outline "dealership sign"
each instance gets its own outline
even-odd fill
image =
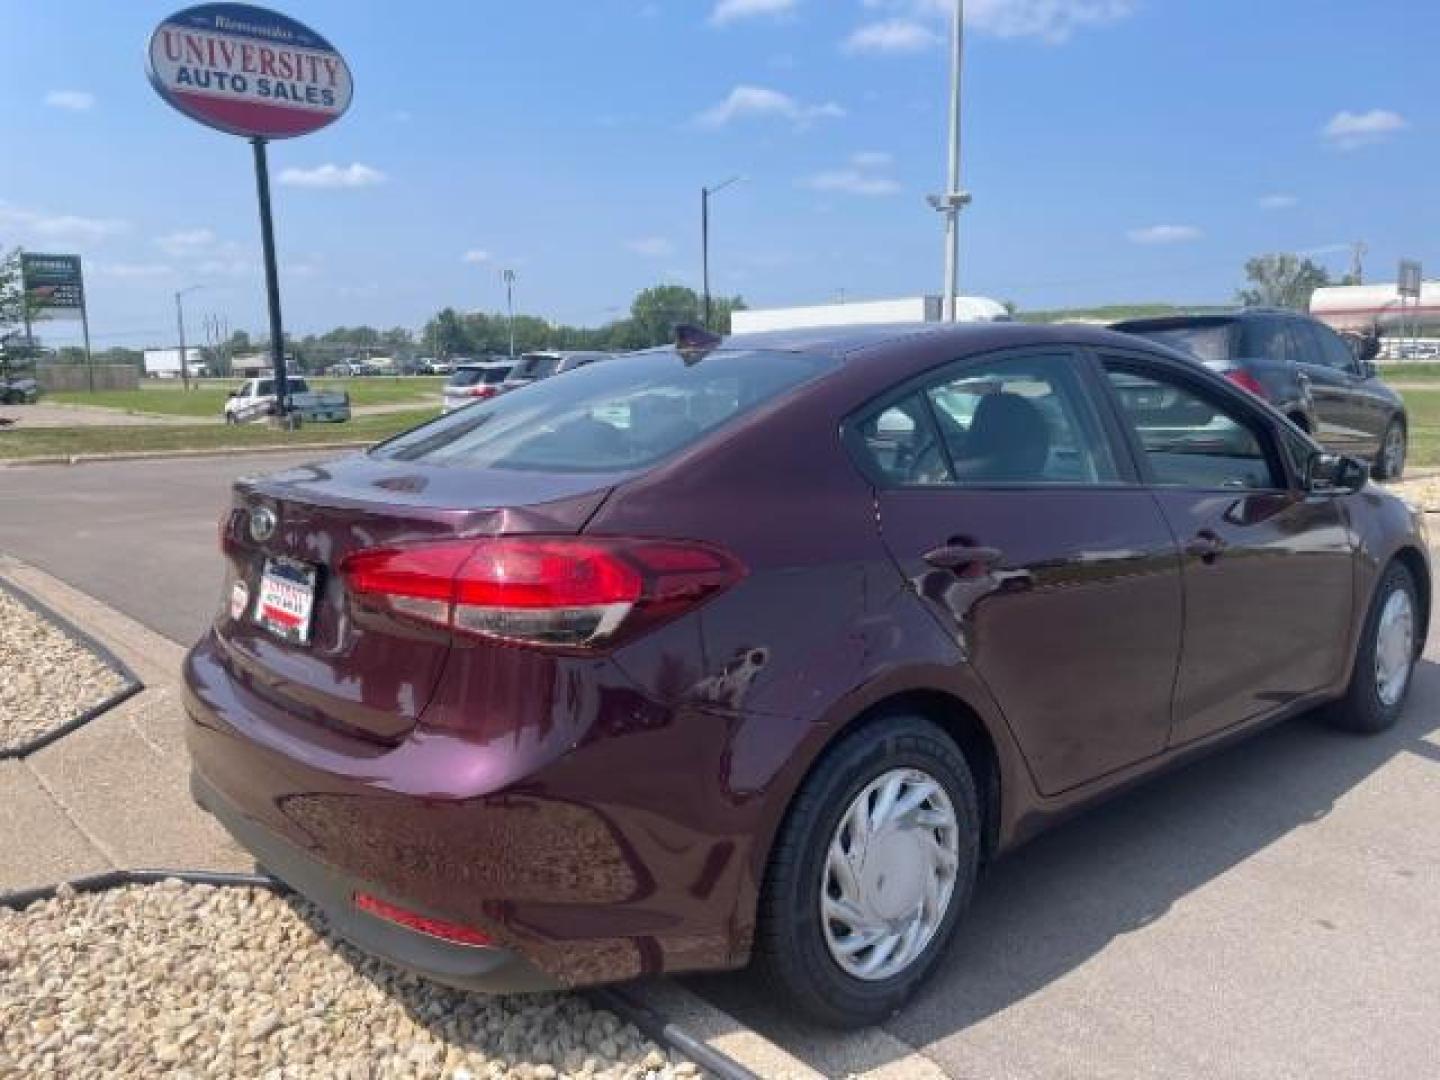
[[[61,315],[72,313],[78,315],[84,310],[85,302],[81,261],[79,255],[65,255],[25,252],[20,255],[23,286],[29,307],[33,310]]]
[[[149,44],[148,73],[153,86],[168,103],[191,118],[225,132],[249,138],[276,139],[295,137],[321,129],[339,118],[350,105],[353,92],[351,73],[344,59],[323,36],[285,15],[244,4],[210,3],[188,8],[167,18],[155,29]]]

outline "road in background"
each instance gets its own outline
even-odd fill
[[[1440,866],[1440,645],[1433,636],[1405,717],[1396,730],[1375,738],[1346,737],[1305,719],[1281,727],[1114,800],[1003,859],[989,872],[940,972],[912,1006],[877,1031],[826,1033],[791,1024],[785,1007],[740,975],[685,981],[831,1076],[882,1069],[890,1076],[1067,1077],[1106,1078],[1427,1076],[1435,1074],[1434,1021],[1440,1008]],[[0,550],[31,562],[184,645],[201,635],[220,597],[216,524],[234,478],[325,456],[313,453],[0,469]]]

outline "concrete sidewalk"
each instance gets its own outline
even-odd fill
[[[112,869],[174,868],[251,871],[255,865],[211,819],[191,803],[188,792],[188,763],[182,740],[183,717],[176,681],[183,652],[180,647],[42,572],[0,556],[0,574],[88,632],[129,666],[144,684],[146,690],[77,731],[29,757],[0,764],[0,859],[0,893]]]

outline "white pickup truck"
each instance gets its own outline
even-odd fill
[[[292,376],[287,379],[287,395],[289,411],[307,422],[345,422],[351,419],[350,399],[348,393],[337,391],[312,391],[304,377]],[[230,393],[224,407],[224,416],[227,423],[238,424],[262,419],[274,413],[276,402],[274,378],[249,379]]]

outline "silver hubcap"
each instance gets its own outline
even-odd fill
[[[884,980],[901,972],[923,953],[942,923],[953,894],[959,860],[958,827],[952,802],[938,781],[921,770],[899,769],[887,772],[868,785],[851,804],[839,824],[828,848],[821,885],[821,919],[830,955],[847,974],[868,981]]]
[[[1387,435],[1385,449],[1385,463],[1387,476],[1394,477],[1398,474],[1403,465],[1405,450],[1403,431],[1397,426],[1391,428]]]
[[[1413,607],[1409,594],[1402,589],[1396,589],[1386,600],[1378,623],[1375,656],[1376,692],[1384,706],[1393,706],[1401,700],[1408,684],[1414,657],[1414,620]]]

